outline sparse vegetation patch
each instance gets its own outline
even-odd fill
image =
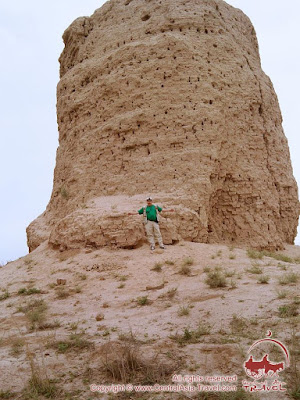
[[[172,335],[171,334],[170,339],[174,340],[180,344],[181,345],[182,345],[190,343],[197,343],[201,340],[202,336],[208,335],[210,332],[210,327],[211,326],[200,323],[199,324],[196,330],[192,330],[187,327],[184,330],[182,334],[178,334]]]
[[[189,315],[190,311],[190,308],[187,306],[180,306],[179,310],[178,311],[178,316],[185,316]]]
[[[10,297],[10,294],[7,289],[6,289],[3,294],[0,295],[0,301],[6,300],[6,299]]]
[[[148,298],[148,296],[141,296],[143,297],[138,297],[137,300],[137,304],[141,306],[143,306],[149,304],[150,302]]]
[[[281,306],[280,305],[278,309],[279,313],[279,317],[284,318],[288,318],[297,316],[299,314],[298,311],[298,305],[295,303],[292,303]]]
[[[219,269],[214,268],[216,269],[213,270],[208,272],[207,275],[205,282],[210,288],[217,288],[226,287],[227,283],[226,278],[223,272]]]
[[[247,322],[245,318],[241,317],[239,317],[235,314],[234,313],[230,322],[231,330],[232,330],[232,334],[239,334],[243,333],[247,326]]]
[[[28,295],[37,294],[41,293],[41,290],[34,287],[32,288],[20,288],[18,292],[18,295]]]
[[[161,272],[162,270],[162,265],[164,264],[157,262],[151,270],[155,271],[156,272]]]
[[[252,267],[247,269],[246,271],[252,274],[262,274],[263,272],[262,268],[258,265],[257,264],[253,264]]]
[[[71,350],[78,350],[89,349],[93,347],[94,347],[94,343],[83,338],[84,333],[71,333],[67,339],[63,340],[55,341],[48,343],[48,347],[54,348],[55,349],[60,353],[64,353]]]
[[[174,365],[165,363],[156,356],[151,359],[147,359],[143,356],[142,356],[138,345],[132,341],[118,344],[115,343],[106,347],[101,360],[102,362],[102,368],[108,378],[116,382],[129,383],[139,382],[141,384],[153,384],[158,382],[162,383],[166,381],[177,367]]]
[[[24,306],[19,307],[17,311],[22,312],[23,312],[28,320],[31,324],[30,329],[33,329],[38,328],[44,324],[46,319],[46,314],[47,306],[43,299],[37,299],[39,300],[35,300],[28,303]]]
[[[268,284],[270,279],[270,277],[266,275],[261,275],[258,279],[258,283],[263,284]]]
[[[182,265],[182,266],[179,271],[179,274],[183,275],[188,276],[191,274],[191,269],[189,265]]]
[[[265,250],[261,251],[257,251],[252,249],[248,249],[247,252],[248,257],[254,259],[262,259],[264,256],[276,259],[277,260],[282,261],[288,263],[298,263],[298,259],[294,259],[290,257],[283,254],[267,251]]]
[[[286,285],[295,284],[297,283],[299,279],[299,275],[293,272],[292,272],[282,275],[279,279],[280,286],[281,285]]]

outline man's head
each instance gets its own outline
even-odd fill
[[[152,205],[152,198],[150,197],[148,197],[146,201],[147,201],[147,205],[150,206]]]

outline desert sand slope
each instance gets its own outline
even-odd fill
[[[90,384],[130,383],[155,384],[171,384],[173,374],[211,376],[238,376],[238,386],[246,376],[243,366],[249,355],[248,350],[252,343],[266,337],[268,330],[272,331],[272,337],[283,342],[290,352],[291,366],[280,373],[278,379],[287,382],[287,387],[291,393],[299,383],[295,368],[300,349],[299,342],[299,269],[300,247],[286,245],[285,257],[272,254],[268,256],[241,248],[185,242],[170,246],[164,251],[150,253],[146,245],[134,250],[100,248],[60,252],[49,247],[45,242],[30,254],[0,268],[1,288],[1,311],[0,360],[1,376],[0,398],[22,399],[92,399],[97,398],[110,399],[247,399],[249,395],[243,392],[221,397],[220,393],[199,394],[193,393],[95,394],[90,391]],[[267,350],[272,362],[284,361],[284,354],[274,346],[255,349],[253,355],[258,360]],[[287,399],[289,394],[284,393],[260,394],[257,398]]]

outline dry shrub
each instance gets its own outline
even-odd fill
[[[174,364],[168,364],[163,361],[158,359],[158,354],[150,359],[147,359],[141,355],[140,346],[134,341],[122,343],[118,342],[110,342],[104,345],[102,349],[102,356],[101,358],[103,370],[108,378],[116,382],[148,384],[153,384],[157,382],[164,382],[173,373],[176,368]]]
[[[53,399],[58,399],[60,394],[62,393],[62,390],[58,389],[53,380],[48,377],[46,365],[40,364],[35,360],[33,358],[33,354],[27,351],[27,357],[29,361],[31,372],[31,376],[26,387],[24,389],[22,393],[22,400],[29,400],[42,398]]]
[[[214,268],[216,269],[214,271],[210,271],[207,273],[207,277],[205,281],[205,283],[211,288],[227,287],[227,283],[226,278],[223,272],[218,269]]]

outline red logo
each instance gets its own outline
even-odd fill
[[[269,331],[266,338],[259,340],[252,344],[248,352],[250,354],[247,360],[244,364],[244,368],[247,375],[251,378],[257,381],[263,378],[266,380],[274,378],[278,378],[278,373],[282,371],[289,366],[289,353],[287,349],[284,344],[277,340],[271,338],[273,332]],[[256,346],[260,345],[266,342],[270,342],[274,344],[280,348],[285,358],[279,362],[274,362],[269,359],[270,357],[268,353],[265,353],[261,360],[255,360],[251,352]],[[253,391],[285,391],[282,387],[286,382],[281,382],[276,379],[271,385],[266,382],[253,382],[243,381],[243,386],[246,390]]]
[[[285,368],[284,363],[285,362],[275,363],[271,363],[268,359],[269,354],[265,354],[262,360],[259,361],[253,360],[252,354],[249,358],[244,364],[245,370],[248,376],[258,381],[261,377],[266,376],[270,376],[276,375],[276,377],[278,372],[279,372]]]

